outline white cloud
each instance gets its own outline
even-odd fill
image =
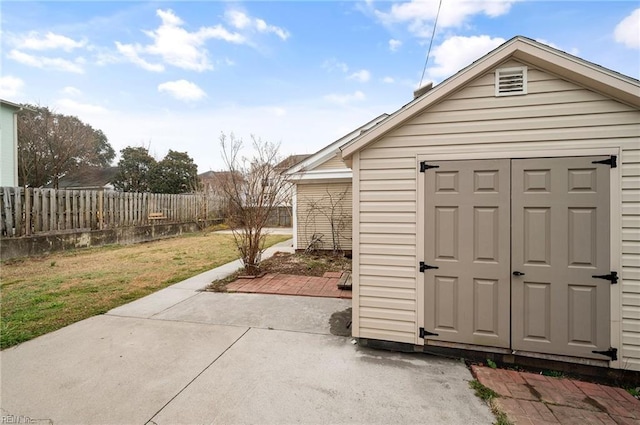
[[[389,84],[391,84],[395,82],[395,79],[391,77],[387,76],[382,79],[382,82]]]
[[[210,39],[216,39],[237,44],[247,43],[247,39],[241,34],[229,31],[220,25],[209,27],[202,27],[198,31],[190,32],[181,27],[185,23],[171,10],[160,10],[155,11],[162,22],[158,28],[152,31],[143,31],[154,42],[148,45],[116,43],[117,48],[128,60],[144,69],[157,72],[164,69],[163,64],[154,64],[143,58],[142,55],[158,56],[166,63],[183,69],[201,72],[214,69],[208,57],[208,52],[204,46],[205,42]]]
[[[49,32],[42,36],[37,32],[33,31],[21,37],[14,39],[15,46],[22,49],[43,51],[44,50],[61,49],[68,52],[74,49],[84,47],[86,44],[86,40],[77,41],[65,36]]]
[[[538,38],[535,40],[540,43],[544,44],[556,49],[567,52],[575,56],[579,56],[579,51],[577,48],[573,48],[569,50],[564,49],[555,44],[544,39]]]
[[[452,75],[495,48],[506,41],[500,37],[493,38],[487,35],[467,37],[461,36],[455,36],[447,39],[441,44],[433,49],[431,56],[434,64],[427,69],[427,75],[436,82],[448,77]]]
[[[274,34],[283,40],[287,40],[291,34],[287,30],[280,27],[268,24],[262,19],[258,18],[254,18],[241,11],[235,10],[228,10],[225,15],[230,25],[240,30],[254,30],[263,33],[272,33]]]
[[[81,117],[88,114],[91,115],[101,115],[106,113],[109,111],[107,109],[101,106],[87,103],[83,103],[67,98],[63,98],[55,101],[56,107],[56,111],[59,112],[76,116]]]
[[[84,72],[83,65],[85,60],[81,58],[77,58],[73,61],[61,58],[52,58],[27,54],[16,49],[12,49],[7,56],[7,57],[25,65],[50,70],[56,70],[82,74]]]
[[[21,92],[24,85],[24,81],[20,78],[7,75],[0,77],[0,97],[4,99],[9,100],[13,97],[17,97]]]
[[[137,52],[144,49],[137,45],[122,44],[116,41],[116,47],[119,52],[127,59],[131,62],[137,65],[146,70],[154,72],[162,72],[166,68],[161,64],[155,63],[151,63],[140,57]]]
[[[357,91],[351,94],[331,94],[324,96],[324,99],[332,103],[343,105],[357,101],[363,101],[366,97],[364,93],[360,91]]]
[[[330,72],[336,70],[340,71],[344,73],[348,72],[349,68],[346,63],[338,61],[336,58],[332,58],[324,61],[322,65],[323,68],[328,70]]]
[[[275,115],[277,117],[282,117],[286,115],[287,115],[287,111],[285,108],[277,106],[272,106],[274,107],[267,107],[265,110],[271,114]]]
[[[367,70],[363,69],[353,73],[349,75],[348,79],[357,80],[355,81],[362,82],[367,82],[370,80],[371,76],[370,72]]]
[[[60,92],[65,95],[77,97],[82,95],[82,91],[72,86],[65,86]]]
[[[179,100],[186,101],[196,101],[206,97],[206,93],[198,86],[192,82],[183,79],[181,80],[165,82],[158,85],[158,91],[167,93]]]
[[[401,46],[402,45],[402,41],[394,39],[390,39],[388,43],[389,45],[389,49],[393,52],[397,51]]]
[[[349,72],[349,67],[346,63],[338,61],[336,58],[330,58],[332,59],[325,60],[322,66],[325,69],[330,72],[336,71],[341,72],[345,74]],[[365,69],[363,69],[353,72],[346,77],[348,79],[357,81],[363,83],[370,81],[371,77],[371,72]]]
[[[438,9],[438,1],[411,0],[403,3],[394,3],[388,11],[373,10],[375,15],[384,25],[404,24],[408,25],[408,30],[415,35],[422,38],[426,38],[431,36]],[[462,26],[472,15],[483,14],[489,17],[496,17],[508,13],[512,4],[519,0],[458,0],[453,4],[445,5],[441,9],[438,21],[438,29],[443,29]]]
[[[615,41],[624,45],[627,47],[636,49],[640,48],[640,8],[634,10],[631,14],[623,19],[615,28],[614,33]]]

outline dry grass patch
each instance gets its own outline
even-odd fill
[[[0,268],[0,294],[2,303],[0,329],[0,347],[5,348],[33,338],[94,315],[103,313],[111,309],[144,296],[175,283],[238,258],[232,235],[216,233],[200,233],[154,242],[125,246],[113,246],[59,253],[37,258],[27,258],[3,262]],[[291,238],[284,235],[268,236],[267,246]]]

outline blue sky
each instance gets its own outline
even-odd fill
[[[41,104],[77,117],[105,132],[116,151],[128,146],[147,146],[159,159],[170,149],[189,152],[202,171],[223,169],[218,138],[221,132],[234,133],[250,144],[250,134],[281,144],[282,155],[314,152],[384,112],[391,113],[412,99],[412,91],[419,85],[439,1],[252,1],[197,1],[40,2],[1,1],[1,46],[0,97],[9,101]],[[438,83],[515,35],[524,35],[637,79],[640,75],[640,1],[589,1],[443,0],[425,80]]]

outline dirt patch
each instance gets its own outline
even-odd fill
[[[276,252],[272,257],[260,263],[260,269],[261,273],[284,274],[321,277],[327,272],[342,272],[351,270],[351,259],[343,255],[337,255],[330,253],[315,253],[311,254]],[[204,290],[214,292],[226,292],[226,285],[237,280],[240,275],[245,273],[241,270],[223,279],[214,281]]]
[[[309,254],[276,252],[272,257],[262,262],[260,268],[263,272],[309,276],[316,276],[321,277],[327,272],[338,272],[351,270],[351,259],[341,255],[336,255],[329,253],[319,253]]]

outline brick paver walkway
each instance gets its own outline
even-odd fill
[[[640,424],[640,402],[623,389],[569,379],[549,377],[538,374],[491,368],[473,365],[472,372],[481,384],[493,390],[501,396],[493,400],[496,407],[505,413],[510,421],[515,424],[574,424],[578,425],[589,424]]]
[[[254,293],[307,296],[341,298],[351,298],[351,291],[338,289],[337,285],[343,273],[339,272],[326,272],[323,277],[316,277],[282,274],[267,274],[262,277],[250,279],[239,279],[227,285],[227,292]]]

